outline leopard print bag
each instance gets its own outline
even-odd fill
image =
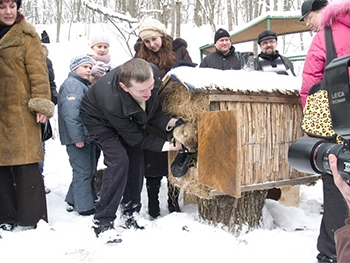
[[[334,141],[339,144],[343,143],[342,137],[335,133],[333,129],[331,115],[329,107],[328,95],[327,91],[321,88],[324,83],[321,81],[313,86],[310,90],[306,100],[305,106],[303,110],[303,116],[301,124],[302,131],[311,137],[316,137]]]
[[[328,139],[336,138],[336,134],[333,129],[328,100],[328,91],[320,89],[313,93],[311,91],[307,97],[305,106],[303,110],[303,116],[301,124],[301,128],[304,132],[310,136],[323,138]]]

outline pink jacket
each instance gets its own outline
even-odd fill
[[[322,29],[317,33],[312,42],[309,50],[307,54],[302,75],[302,85],[300,95],[303,109],[304,108],[308,92],[314,84],[322,80],[325,66],[326,54],[325,46],[324,27],[330,25],[332,26],[333,38],[338,57],[340,57],[350,53],[350,0],[334,0],[327,5],[324,10],[322,16],[320,23]]]

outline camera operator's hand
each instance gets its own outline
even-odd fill
[[[329,157],[330,168],[331,168],[334,180],[334,182],[342,194],[346,201],[350,209],[350,187],[345,181],[340,174],[337,167],[337,158],[334,154],[330,154]]]

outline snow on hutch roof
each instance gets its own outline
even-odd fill
[[[292,76],[281,75],[271,72],[250,71],[240,70],[219,70],[215,69],[183,66],[175,68],[168,72],[164,80],[168,77],[171,79],[181,82],[190,90],[194,92],[204,90],[216,92],[225,91],[230,91],[242,93],[274,93],[276,92],[284,94],[298,94],[301,86],[301,78]]]

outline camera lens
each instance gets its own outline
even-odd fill
[[[313,138],[301,137],[294,143],[289,147],[288,156],[288,160],[290,165],[297,170],[301,172],[310,173],[320,173],[316,168],[314,160],[315,149],[322,143],[327,143],[327,141]]]
[[[326,140],[306,137],[301,137],[293,144],[289,147],[288,156],[288,160],[290,165],[298,171],[312,174],[317,173],[317,174],[326,173],[330,173],[330,169],[328,159],[329,154],[333,154],[337,156],[343,147],[343,145],[336,144],[332,143],[328,143]]]

